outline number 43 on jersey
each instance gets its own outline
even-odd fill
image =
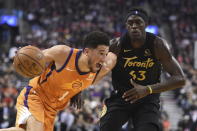
[[[130,74],[133,80],[137,80],[142,81],[146,79],[146,74],[145,76],[146,72],[147,71],[132,71],[128,74]]]

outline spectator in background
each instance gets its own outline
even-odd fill
[[[69,108],[65,110],[60,113],[60,121],[61,127],[60,125],[61,131],[70,131],[72,125],[73,125],[75,118],[73,114],[72,115],[72,111],[71,108]]]

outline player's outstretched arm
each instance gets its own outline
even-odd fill
[[[93,83],[94,84],[96,84],[105,76],[112,70],[116,63],[117,57],[114,53],[110,52],[109,52],[103,65],[101,69],[97,75]]]
[[[157,38],[155,41],[155,54],[157,58],[161,63],[163,68],[166,72],[170,74],[170,77],[164,82],[157,84],[151,86],[152,88],[153,93],[159,93],[164,91],[171,90],[178,88],[179,88],[185,85],[185,81],[184,74],[178,62],[177,61],[171,54],[168,47],[168,43],[164,40],[160,38]]]
[[[119,38],[115,38],[111,40],[110,39],[110,43],[109,52],[101,69],[97,75],[95,80],[94,80],[93,84],[96,84],[106,75],[115,67],[117,59],[117,57],[120,51],[120,38],[118,37]]]
[[[93,83],[94,85],[96,84],[105,76],[115,67],[117,60],[117,56],[119,55],[120,49],[120,38],[118,37],[119,38],[115,38],[111,40],[110,39],[110,43],[109,52],[101,69],[97,75]]]
[[[12,127],[10,128],[4,129],[0,129],[0,131],[26,131],[22,128],[16,127]]]
[[[69,53],[71,49],[71,48],[65,45],[58,45],[54,46],[50,48],[43,50],[43,53],[45,57],[46,63],[49,64],[53,62],[55,62],[56,66],[57,69],[61,68],[61,67],[64,63],[67,58]]]

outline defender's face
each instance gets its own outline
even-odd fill
[[[95,49],[90,49],[90,47],[87,56],[88,54],[88,64],[91,72],[95,72],[94,73],[98,71],[102,66],[104,62],[106,57],[109,50],[109,47],[105,45],[100,45]]]
[[[146,24],[144,20],[139,16],[135,15],[130,15],[132,16],[129,16],[126,22],[126,27],[128,31],[131,38],[134,39],[142,39],[145,35],[145,30]]]

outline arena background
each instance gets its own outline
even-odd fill
[[[12,59],[18,47],[21,47],[29,44],[37,46],[43,49],[58,44],[66,43],[70,46],[80,48],[83,36],[89,32],[95,30],[99,30],[107,32],[113,38],[118,36],[124,32],[124,17],[131,6],[140,6],[147,10],[151,17],[150,21],[150,25],[147,30],[155,33],[166,39],[170,44],[170,48],[174,55],[181,65],[185,73],[187,81],[185,87],[174,91],[162,93],[161,98],[161,123],[164,131],[197,131],[197,72],[194,67],[197,67],[197,53],[195,53],[197,42],[197,0],[0,0],[0,128],[6,128],[14,125],[16,112],[15,105],[17,96],[22,88],[27,84],[28,80],[21,77],[14,72],[12,65]],[[65,109],[64,111],[60,112],[56,120],[55,131],[66,131],[66,126],[68,131],[98,131],[98,124],[99,116],[102,106],[102,101],[109,96],[111,89],[111,79],[109,74],[97,87],[91,87],[84,92],[85,104],[82,110],[75,110],[72,108]],[[129,131],[131,124],[123,126],[123,131]],[[164,73],[163,78],[169,76]]]

